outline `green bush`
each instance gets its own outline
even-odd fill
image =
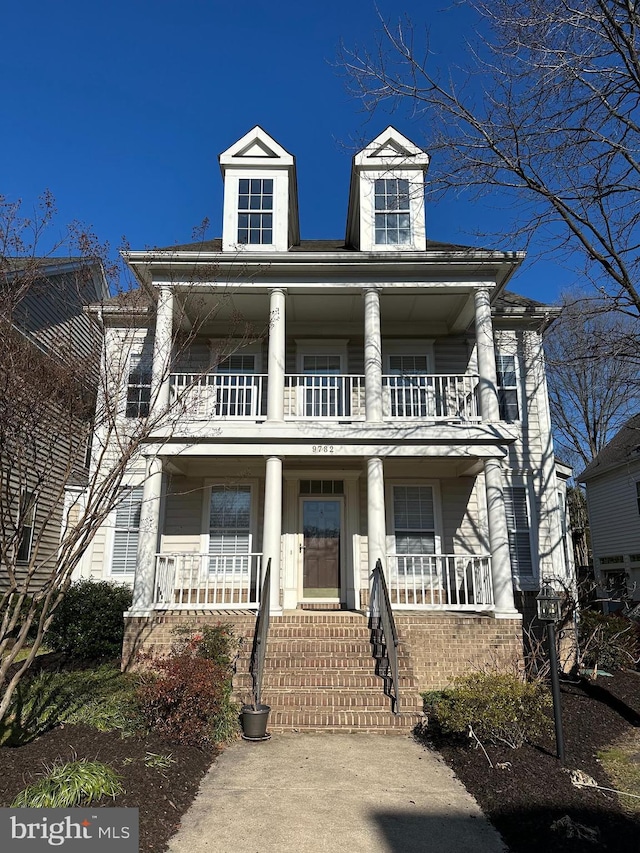
[[[232,626],[226,623],[220,623],[215,625],[205,625],[197,628],[189,627],[179,627],[173,632],[177,639],[173,649],[175,653],[191,652],[197,656],[211,661],[222,667],[231,667],[237,646],[237,641],[234,635]]]
[[[123,612],[131,606],[132,594],[130,589],[119,584],[106,581],[80,580],[71,586],[56,611],[45,638],[46,645],[53,651],[61,652],[76,660],[103,660],[120,657],[124,634]]]
[[[604,614],[590,610],[582,610],[580,616],[578,631],[578,641],[581,654],[581,662],[583,666],[597,668],[609,671],[614,671],[623,667],[633,667],[637,664],[639,655],[639,643],[638,630],[634,623],[617,616]]]
[[[525,683],[512,674],[492,673],[474,673],[455,680],[453,687],[440,692],[423,694],[426,710],[435,720],[444,734],[469,734],[471,728],[480,741],[495,744],[505,744],[512,748],[517,748],[525,742],[549,729],[551,721],[545,710],[551,705],[547,689],[539,682]]]
[[[12,808],[70,808],[89,805],[104,796],[114,797],[123,791],[119,778],[111,768],[99,762],[82,759],[64,764],[55,763],[47,775],[35,784],[29,786],[19,793],[12,804]]]

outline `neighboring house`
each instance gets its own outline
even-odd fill
[[[579,476],[579,480],[585,484],[594,568],[599,597],[611,600],[605,604],[605,611],[621,610],[623,597],[640,602],[640,415],[635,415],[626,422],[616,435],[598,454]]]
[[[300,240],[295,158],[258,126],[219,156],[225,188],[222,239],[158,250],[128,251],[125,256],[145,295],[131,312],[121,300],[104,307],[108,361],[130,351],[129,385],[120,387],[123,424],[168,412],[147,447],[144,465],[130,474],[126,498],[95,540],[82,572],[119,579],[134,585],[134,604],[127,617],[127,649],[140,642],[166,646],[171,624],[212,617],[247,627],[246,613],[258,607],[259,581],[269,560],[272,569],[270,654],[277,655],[278,631],[293,623],[291,638],[322,631],[341,608],[365,630],[372,569],[382,560],[402,642],[410,652],[413,676],[420,687],[441,686],[470,666],[516,662],[522,654],[522,610],[530,610],[541,576],[571,577],[572,567],[565,536],[564,485],[568,471],[557,472],[553,453],[541,334],[558,311],[505,290],[524,254],[484,250],[427,240],[423,189],[429,156],[390,126],[353,159],[345,240]],[[313,649],[306,651],[318,671],[332,666]],[[307,724],[283,711],[279,725]],[[306,705],[327,702],[311,695]]]
[[[0,548],[0,583],[5,589],[14,572],[23,593],[36,587],[54,572],[68,487],[80,489],[86,480],[87,438],[90,432],[90,404],[97,383],[100,333],[92,319],[84,312],[84,306],[110,296],[101,262],[79,258],[34,258],[0,258],[0,321],[2,341],[0,345],[0,522],[3,539]]]

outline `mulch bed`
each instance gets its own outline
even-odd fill
[[[452,742],[447,739],[429,739],[475,797],[486,814],[514,853],[566,853],[607,850],[617,853],[637,853],[640,849],[640,818],[626,814],[616,795],[593,789],[575,787],[556,757],[555,740],[552,736],[538,743],[528,744],[517,750],[485,745],[495,769],[491,768],[481,749],[473,747],[470,742]],[[604,787],[615,787],[607,778],[597,758],[597,752],[640,727],[640,674],[633,672],[617,672],[613,678],[599,677],[596,682],[566,683],[562,685],[562,715],[566,754],[566,768],[582,770]],[[595,842],[580,838],[568,838],[564,831],[552,828],[552,823],[567,816],[573,821],[596,831],[599,839]]]
[[[120,807],[138,807],[140,820],[140,853],[160,853],[166,849],[168,841],[178,828],[182,816],[194,798],[202,777],[218,753],[214,750],[168,744],[155,736],[122,738],[119,732],[100,732],[82,725],[65,725],[48,732],[27,744],[16,748],[0,747],[0,806],[7,807],[21,790],[38,779],[55,760],[70,761],[82,758],[101,761],[112,767],[120,776],[126,793],[117,796],[116,805]],[[175,762],[165,770],[145,766],[144,759],[148,753],[171,755]],[[99,805],[107,806],[115,804],[109,800]]]

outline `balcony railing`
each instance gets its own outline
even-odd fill
[[[383,375],[383,412],[386,419],[405,419],[475,421],[480,419],[477,402],[476,390],[478,383],[478,376],[473,374],[451,375],[437,375]]]
[[[478,376],[473,374],[449,375],[383,375],[383,417],[387,420],[414,420],[471,422],[480,420],[477,399]],[[170,383],[172,404],[177,415],[195,419],[234,419],[259,420],[266,418],[267,406],[267,376],[259,374],[231,374],[223,373],[197,374],[182,373],[171,375]],[[285,378],[284,399],[284,417],[288,420],[330,420],[363,421],[365,417],[365,378],[359,375],[288,374]]]
[[[267,376],[257,374],[240,374],[213,373],[209,374],[172,374],[170,378],[171,400],[178,412],[194,419],[227,418],[242,418],[254,420],[266,416],[266,396]]]
[[[470,610],[491,610],[494,608],[490,556],[476,556],[441,554],[403,555],[387,555],[387,581],[391,603],[393,609]]]
[[[364,377],[356,375],[288,374],[285,378],[284,414],[287,419],[330,419],[365,420],[365,404]]]
[[[170,553],[156,555],[153,607],[157,609],[223,609],[229,608],[258,609],[262,566],[262,555],[257,553],[245,553],[226,555],[211,555],[207,553]]]

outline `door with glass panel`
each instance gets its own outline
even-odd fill
[[[339,598],[340,586],[341,500],[315,497],[302,499],[303,543],[303,598]]]
[[[302,356],[302,367],[304,387],[303,408],[303,416],[311,418],[331,418],[348,416],[350,412],[350,400],[346,397],[348,385],[342,376],[341,361],[340,355],[322,354],[314,355],[310,354]]]
[[[388,364],[389,375],[387,381],[389,395],[388,404],[390,416],[396,418],[424,418],[434,413],[434,390],[428,375],[428,364],[426,355],[413,354],[389,355]]]
[[[259,396],[257,392],[255,372],[256,358],[255,354],[233,354],[226,358],[217,365],[216,372],[213,377],[217,387],[216,409],[218,414],[223,417],[256,417],[261,413],[257,412]]]

